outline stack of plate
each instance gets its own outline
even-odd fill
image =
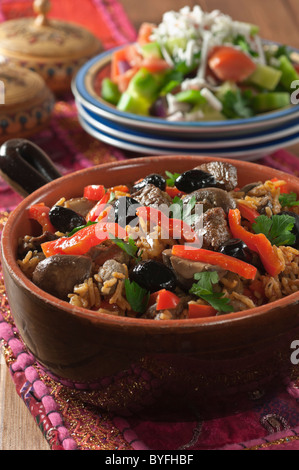
[[[79,71],[72,84],[72,88],[78,110],[79,119],[82,126],[89,134],[106,143],[125,150],[146,154],[157,155],[178,154],[203,155],[213,157],[237,158],[244,160],[254,160],[281,148],[289,146],[299,142],[299,105],[294,104],[289,107],[279,111],[257,116],[249,119],[194,122],[174,122],[163,119],[153,118],[122,112],[101,99],[97,90],[97,85],[103,77],[109,76],[112,50],[95,57],[84,65]]]

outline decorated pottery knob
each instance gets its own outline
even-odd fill
[[[33,18],[20,18],[3,22],[0,26],[0,58],[7,63],[21,66],[34,71],[41,75],[50,89],[56,93],[66,92],[70,90],[72,78],[79,68],[88,60],[102,51],[101,42],[88,30],[76,24],[48,18],[48,14],[51,8],[51,3],[47,0],[34,0],[33,7],[37,16]]]

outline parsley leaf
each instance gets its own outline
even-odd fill
[[[213,285],[218,283],[219,279],[218,273],[215,271],[210,272],[196,273],[193,278],[199,282],[194,283],[189,292],[195,295],[209,303],[213,308],[219,312],[229,313],[233,311],[232,307],[229,303],[229,299],[225,297],[223,293],[217,293],[213,291]]]
[[[140,286],[134,281],[131,282],[129,279],[125,279],[125,287],[126,297],[134,312],[140,313],[141,314],[145,313],[149,302],[150,292],[144,289]]]
[[[298,202],[296,193],[292,192],[293,193],[282,193],[279,197],[279,201],[282,207],[290,207],[299,206],[299,200]]]
[[[221,99],[223,107],[222,112],[227,118],[235,119],[238,118],[246,118],[253,117],[254,113],[250,106],[251,92],[241,92],[238,88],[236,91],[228,90]]]
[[[139,248],[136,246],[135,242],[132,237],[130,237],[128,238],[128,242],[126,242],[123,240],[113,236],[112,234],[109,234],[109,238],[119,247],[128,254],[128,255],[133,257],[137,260],[138,259],[136,256],[137,252]]]
[[[172,187],[176,186],[175,185],[175,183],[176,179],[181,175],[178,173],[172,173],[168,171],[165,172],[165,173],[168,178],[166,181],[167,186]]]
[[[291,216],[286,214],[281,215],[275,215],[270,218],[264,215],[262,215],[256,218],[252,228],[256,234],[263,233],[273,245],[279,246],[286,245],[293,245],[296,240],[296,236],[291,232],[295,224],[295,218]]]
[[[196,202],[196,197],[194,196],[191,197],[189,203],[186,205],[183,204],[183,200],[177,196],[173,199],[171,208],[176,210],[172,210],[172,218],[179,219],[180,219],[185,222],[189,225],[191,225],[197,221],[198,215],[196,214],[192,214],[192,210],[195,208]]]

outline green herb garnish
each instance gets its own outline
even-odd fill
[[[242,92],[238,89],[235,91],[229,90],[226,92],[221,100],[223,107],[222,112],[226,117],[231,119],[242,118],[249,118],[253,116],[254,112],[250,106],[250,102],[252,95],[250,91],[246,91]]]
[[[120,248],[130,256],[134,258],[138,262],[140,258],[136,256],[137,253],[139,248],[136,246],[135,242],[132,237],[129,237],[127,243],[123,240],[113,236],[112,234],[109,234],[109,238]]]
[[[272,244],[277,246],[292,245],[296,242],[296,236],[291,232],[295,224],[295,218],[291,216],[286,214],[281,215],[275,215],[270,218],[264,215],[262,215],[256,218],[252,228],[256,234],[261,233],[265,235]]]
[[[195,295],[209,303],[213,308],[219,312],[229,313],[233,311],[232,307],[229,303],[229,299],[225,297],[223,293],[213,292],[213,285],[219,283],[219,274],[215,271],[210,272],[196,273],[193,278],[199,282],[194,283],[189,292]]]
[[[91,225],[93,225],[97,223],[98,222],[94,222],[90,221],[85,225],[84,225],[74,228],[70,233],[69,232],[67,236],[70,237],[79,231]]]
[[[296,193],[292,192],[293,193],[284,193],[279,196],[279,201],[282,207],[290,207],[299,206],[299,200],[298,202]]]
[[[176,186],[175,185],[175,183],[176,179],[181,175],[178,173],[172,173],[168,171],[165,172],[165,173],[168,178],[166,181],[167,186],[172,187]]]
[[[133,310],[133,311],[141,314],[145,313],[149,302],[150,292],[140,286],[134,281],[131,282],[129,279],[125,279],[125,286],[126,298]]]
[[[176,209],[172,211],[172,218],[179,219],[180,219],[185,222],[189,225],[191,225],[197,221],[198,215],[196,214],[192,214],[192,210],[195,208],[196,202],[196,197],[194,196],[191,197],[189,203],[184,205],[182,200],[177,196],[173,199],[171,208]]]

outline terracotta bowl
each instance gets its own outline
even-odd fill
[[[50,206],[63,196],[68,198],[82,195],[84,185],[100,183],[108,187],[131,182],[151,173],[165,171],[182,172],[212,159],[196,156],[165,156],[141,158],[106,164],[83,170],[57,179],[47,184],[26,197],[10,216],[4,228],[2,239],[2,260],[6,289],[11,309],[17,328],[27,347],[44,367],[60,380],[84,384],[82,388],[98,388],[97,401],[103,408],[120,412],[140,409],[147,404],[162,403],[162,398],[166,398],[166,407],[178,407],[180,402],[202,405],[214,399],[221,400],[241,391],[252,393],[273,381],[278,383],[291,374],[294,367],[291,360],[292,342],[299,339],[299,292],[267,305],[243,312],[237,312],[214,318],[171,321],[158,321],[110,316],[74,307],[42,291],[26,278],[18,266],[16,256],[18,239],[24,235],[36,233],[36,228],[27,216],[27,210],[33,203],[44,202]],[[239,185],[275,177],[286,180],[291,190],[299,194],[299,179],[267,167],[241,161],[230,161],[238,168]]]

